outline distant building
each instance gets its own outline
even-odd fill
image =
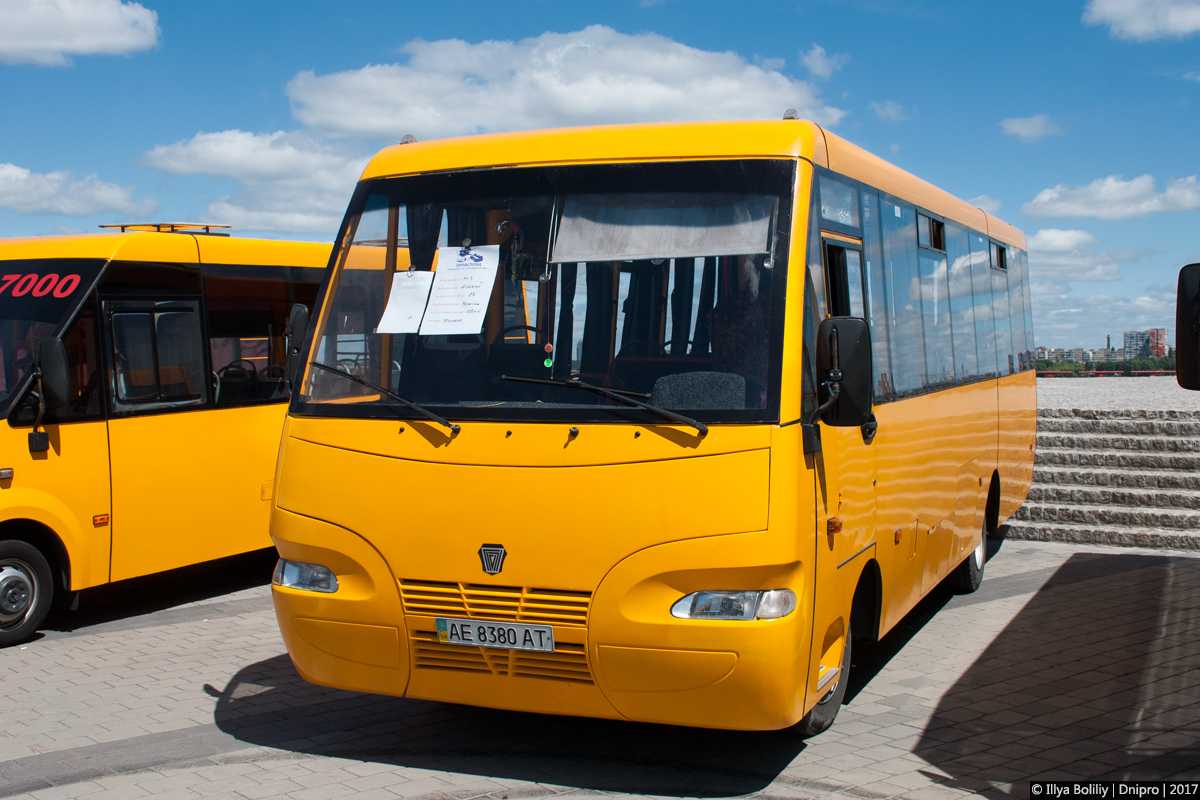
[[[1124,336],[1124,352],[1127,359],[1143,357],[1160,357],[1166,355],[1168,351],[1167,342],[1167,330],[1163,328],[1155,328],[1145,331],[1125,331]]]
[[[1153,357],[1161,357],[1167,355],[1167,332],[1165,328],[1155,328],[1148,331],[1149,336],[1148,341],[1149,355]]]
[[[1124,334],[1124,350],[1126,359],[1145,357],[1149,355],[1149,349],[1150,331],[1126,331]]]

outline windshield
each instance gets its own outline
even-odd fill
[[[575,391],[553,382],[577,379],[709,422],[752,422],[778,419],[778,380],[794,162],[763,159],[481,170],[364,182],[355,196],[309,359],[348,373],[453,419],[658,421],[663,418],[599,392]],[[296,412],[344,416],[414,415],[404,404],[367,386],[312,367],[299,387]]]
[[[84,301],[106,262],[100,259],[0,260],[0,412],[7,417],[32,368],[34,342],[41,338],[59,336]]]

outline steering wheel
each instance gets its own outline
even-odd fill
[[[528,325],[515,325],[504,328],[493,341],[493,345],[498,343],[503,346],[508,333],[516,331],[532,331],[535,335],[535,343],[538,335],[544,340],[548,340],[548,338],[542,329]]]
[[[666,345],[655,340],[647,339],[639,339],[621,343],[623,344],[617,353],[617,357],[624,356],[632,356],[635,354],[626,352],[635,348],[635,346],[650,346],[641,348],[645,351],[639,355],[666,355]],[[652,348],[657,349],[657,353],[651,352]]]
[[[244,359],[238,359],[228,364],[217,371],[217,374],[222,378],[227,378],[232,374],[234,381],[243,376],[250,381],[255,381],[257,378],[257,368],[251,361]]]

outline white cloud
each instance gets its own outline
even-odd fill
[[[1002,120],[1000,124],[1006,134],[1015,136],[1022,142],[1031,142],[1048,135],[1061,135],[1063,131],[1050,121],[1047,114],[1038,114],[1027,118],[1010,118]]]
[[[31,63],[46,66],[63,66],[71,64],[71,55],[118,55],[152,48],[158,45],[160,34],[156,13],[135,2],[122,3],[118,0],[3,0],[0,4],[0,61],[8,64]]]
[[[629,35],[597,25],[567,34],[549,33],[519,41],[489,41],[473,44],[460,40],[412,41],[403,47],[408,63],[370,66],[321,76],[307,70],[294,76],[287,88],[295,117],[303,124],[327,134],[391,140],[410,132],[421,138],[548,127],[634,122],[756,118],[777,119],[784,108],[796,108],[802,117],[835,126],[847,112],[826,105],[810,84],[753,64],[735,52],[702,51],[652,33]]]
[[[889,147],[890,153],[896,154],[900,152],[901,148],[898,143],[892,143]]]
[[[1083,15],[1083,21],[1090,25],[1108,25],[1112,36],[1116,38],[1144,41],[1163,38],[1183,38],[1200,32],[1200,0],[1090,0]]]
[[[1078,230],[1040,229],[1026,241],[1030,251],[1036,250],[1045,253],[1055,253],[1070,252],[1084,246],[1098,243],[1096,237],[1086,231]]]
[[[1200,71],[1188,73],[1183,76],[1186,80],[1200,82]]]
[[[994,215],[998,213],[1002,205],[1001,201],[986,195],[981,195],[966,201],[970,204],[990,214]]]
[[[1134,249],[1100,252],[1089,248],[1099,242],[1094,235],[1082,230],[1067,230],[1050,228],[1039,230],[1027,240],[1031,280],[1063,286],[1069,281],[1115,281],[1121,279],[1120,263],[1136,261],[1142,256],[1141,251]],[[1043,286],[1040,293],[1049,293]]]
[[[194,174],[233,178],[242,184],[242,189],[232,197],[219,198],[208,206],[206,221],[231,224],[242,230],[268,230],[335,234],[346,205],[368,157],[347,148],[336,146],[304,133],[281,132],[258,134],[236,130],[200,134],[189,140],[156,147],[142,156],[142,163],[179,175]]]
[[[817,78],[826,79],[830,78],[834,72],[840,69],[850,61],[850,56],[846,54],[827,55],[825,49],[818,44],[814,43],[811,49],[806,53],[801,53],[800,59],[811,75]]]
[[[0,207],[24,214],[47,213],[74,216],[87,216],[110,212],[132,217],[153,215],[159,208],[158,201],[152,198],[133,199],[135,187],[125,187],[97,180],[95,176],[88,176],[81,180],[74,180],[71,171],[40,173],[9,163],[0,163]]]
[[[1120,176],[1114,175],[1094,181],[1086,186],[1077,187],[1061,184],[1043,190],[1030,202],[1021,207],[1021,213],[1034,217],[1050,218],[1063,217],[1094,217],[1102,219],[1125,219],[1141,217],[1154,213],[1191,210],[1200,206],[1200,187],[1195,176],[1169,180],[1163,193],[1156,192],[1154,178],[1150,175],[1144,175],[1125,182]]]
[[[907,107],[892,100],[889,100],[883,103],[875,102],[870,102],[870,107],[879,118],[889,121],[902,121],[910,119],[911,113]]]

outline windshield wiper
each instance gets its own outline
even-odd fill
[[[319,362],[311,361],[310,365],[345,378],[396,400],[429,419],[450,430],[452,435],[458,434],[460,426],[452,423],[415,403],[385,388],[340,369]]]
[[[635,395],[649,398],[650,394],[613,389],[584,382],[575,377],[567,380],[553,379],[546,379],[506,375],[500,377],[504,380],[550,385],[573,389],[583,389],[649,411],[663,418],[693,427],[698,430],[701,439],[707,435],[708,429],[706,425],[691,418],[648,403],[637,400],[631,395]]]

